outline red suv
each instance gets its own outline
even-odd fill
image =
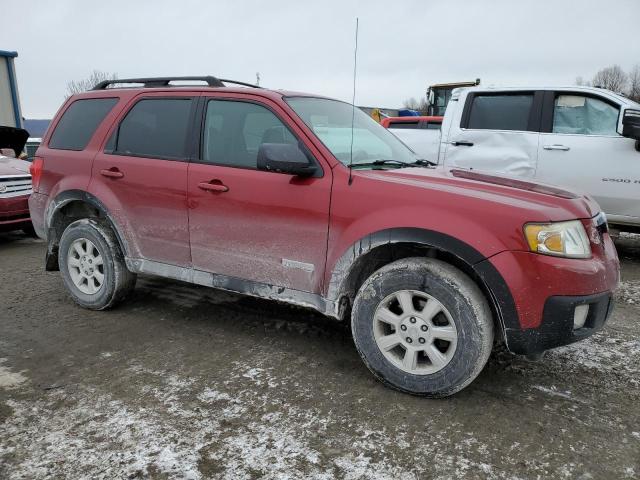
[[[403,391],[435,397],[449,395],[467,386],[483,369],[495,342],[503,342],[511,352],[531,355],[587,337],[604,325],[612,309],[612,293],[618,282],[619,264],[604,216],[592,198],[547,186],[467,171],[438,169],[419,159],[392,134],[351,104],[314,95],[226,85],[239,83],[212,77],[124,79],[98,84],[92,91],[69,98],[52,121],[32,166],[34,190],[29,203],[36,230],[48,243],[46,270],[60,270],[71,297],[83,307],[99,310],[112,307],[132,290],[138,273],[156,275],[308,307],[350,323],[355,344],[368,368],[383,382]],[[185,80],[207,82],[201,86],[184,85]],[[136,88],[113,88],[134,83]]]

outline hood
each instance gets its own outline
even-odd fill
[[[361,170],[357,173],[373,179],[410,188],[436,190],[446,194],[451,199],[450,195],[472,198],[476,201],[485,203],[487,209],[494,205],[507,206],[527,211],[529,221],[561,221],[579,218],[591,218],[601,211],[599,205],[588,195],[563,188],[511,177],[480,173],[474,171],[437,167],[435,168],[408,168],[388,170]]]
[[[13,158],[4,157],[0,155],[0,177],[4,176],[25,175],[29,175],[30,162]]]
[[[26,143],[29,137],[29,134],[26,130],[7,126],[0,126],[0,148],[9,148],[15,151],[15,156],[18,157],[23,151]]]

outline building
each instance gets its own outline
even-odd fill
[[[8,126],[22,128],[22,120],[17,83],[15,72],[14,59],[18,56],[17,52],[0,50],[0,126]]]

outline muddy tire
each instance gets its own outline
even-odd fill
[[[403,392],[430,397],[445,397],[460,391],[473,381],[483,369],[490,355],[494,336],[494,326],[490,308],[485,297],[475,283],[461,271],[446,263],[435,259],[417,257],[398,260],[383,267],[368,278],[357,293],[352,312],[352,333],[357,348],[367,367],[384,383]]]
[[[114,233],[109,227],[92,219],[82,219],[72,223],[66,228],[61,237],[58,256],[59,268],[66,287],[73,300],[82,307],[93,310],[101,310],[108,309],[125,299],[135,286],[136,275],[128,270],[125,263],[124,257]]]

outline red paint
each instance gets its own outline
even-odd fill
[[[618,280],[618,260],[610,238],[605,233],[604,244],[593,244],[593,259],[571,260],[529,253],[522,231],[524,223],[588,219],[599,213],[599,206],[587,196],[568,198],[543,191],[455,176],[442,169],[411,168],[382,171],[353,170],[353,184],[348,184],[349,169],[339,163],[283,100],[285,93],[259,89],[177,87],[169,89],[123,89],[89,92],[73,98],[120,97],[118,105],[108,114],[83,153],[48,149],[48,140],[58,120],[53,121],[37,154],[45,160],[38,194],[31,199],[31,209],[37,225],[44,225],[44,212],[58,194],[73,189],[90,192],[106,207],[129,248],[127,255],[325,295],[335,263],[354,243],[372,233],[391,228],[410,227],[436,231],[459,239],[487,257],[507,282],[515,301],[523,329],[539,325],[545,299],[552,295],[585,295],[613,290]],[[322,177],[302,179],[276,173],[183,161],[174,161],[104,154],[104,144],[136,98],[156,95],[227,98],[257,102],[271,109],[306,145],[322,167]],[[282,264],[283,259],[313,266],[312,272]],[[420,117],[404,117],[411,122]]]
[[[4,232],[23,229],[29,227],[31,223],[28,201],[30,195],[24,195],[16,197],[3,198],[0,194],[0,232]],[[22,160],[2,157],[0,160],[0,177],[4,176],[29,175],[30,163]]]

